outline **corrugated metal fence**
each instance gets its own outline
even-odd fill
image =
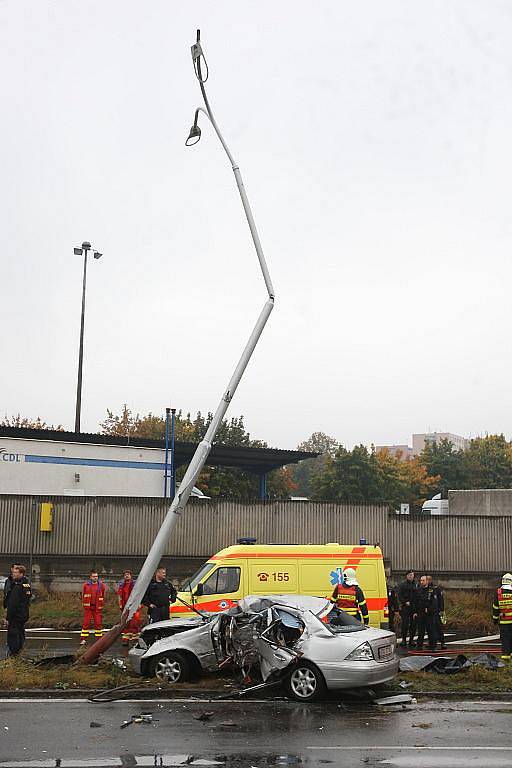
[[[241,503],[229,501],[191,501],[170,542],[167,553],[180,557],[205,558],[243,536],[253,536],[263,543],[291,544],[336,542],[357,544],[362,536],[371,544],[379,542],[394,571],[412,567],[463,573],[504,571],[512,568],[512,517],[409,517],[390,514],[386,504],[362,505],[288,501]],[[97,555],[120,556],[144,556],[151,545],[168,505],[163,499],[92,497],[43,497],[0,495],[0,555],[25,555],[32,551],[34,555],[78,556]],[[52,501],[54,505],[54,530],[50,533],[39,532],[39,501]]]

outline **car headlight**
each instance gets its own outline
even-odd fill
[[[347,660],[358,661],[363,661],[374,660],[373,652],[369,642],[364,642],[351,652],[346,658]]]

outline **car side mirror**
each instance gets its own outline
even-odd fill
[[[199,597],[204,595],[204,588],[202,583],[199,583],[196,588],[196,590],[195,595]]]

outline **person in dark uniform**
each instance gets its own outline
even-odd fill
[[[15,656],[19,654],[23,647],[25,642],[25,625],[29,617],[29,607],[31,596],[31,586],[26,576],[26,568],[22,565],[15,565],[12,569],[13,583],[7,595],[6,616],[5,622],[7,627],[7,644],[10,655]]]
[[[433,587],[428,584],[427,575],[422,575],[420,579],[420,584],[415,596],[413,608],[413,616],[417,621],[417,630],[418,636],[417,649],[422,650],[426,630],[428,638],[430,651],[435,651],[437,638],[435,622],[435,616],[437,608]]]
[[[399,612],[400,607],[399,604],[397,591],[395,587],[389,586],[387,587],[388,605],[389,623],[389,627],[390,631],[395,631],[395,626],[396,616]]]
[[[3,606],[5,610],[7,607],[7,598],[10,591],[12,587],[14,580],[13,573],[13,569],[17,567],[18,563],[13,563],[10,567],[10,571],[9,575],[6,579],[3,589]]]
[[[429,586],[432,586],[436,602],[436,610],[434,619],[434,623],[436,632],[437,640],[440,644],[441,649],[446,649],[446,646],[444,633],[443,618],[445,609],[444,594],[440,585],[434,584],[432,575],[427,573],[427,578]]]
[[[400,583],[398,590],[398,598],[400,606],[401,621],[402,627],[402,638],[401,647],[406,648],[408,644],[410,648],[414,647],[414,639],[416,632],[416,620],[413,618],[414,610],[413,611],[415,595],[417,590],[417,584],[415,580],[415,572],[411,569],[406,574],[405,580]]]
[[[155,573],[154,577],[147,590],[141,603],[148,608],[148,614],[150,623],[166,620],[170,618],[169,608],[170,604],[176,601],[177,592],[173,585],[166,579],[166,568],[160,567]]]

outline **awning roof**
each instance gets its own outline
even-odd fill
[[[214,444],[206,462],[211,466],[224,466],[235,467],[258,474],[263,474],[288,464],[296,463],[304,459],[313,458],[319,454],[304,451],[220,445]],[[141,438],[88,433],[79,433],[51,430],[11,427],[0,427],[0,438],[40,440],[99,445],[124,446],[164,449],[166,441]],[[198,443],[175,441],[175,466],[179,467],[189,463]]]

